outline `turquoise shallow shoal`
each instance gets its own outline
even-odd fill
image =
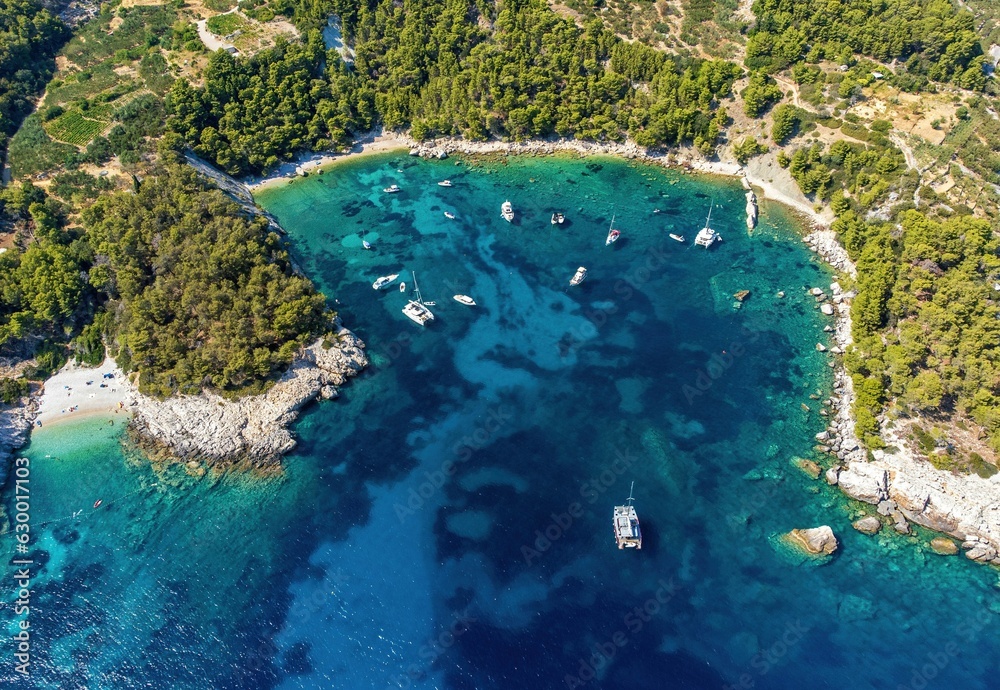
[[[808,288],[829,285],[832,275],[802,246],[792,216],[764,201],[759,229],[747,235],[740,184],[607,158],[556,157],[425,161],[394,153],[361,158],[259,193],[259,201],[286,227],[296,261],[367,344],[372,366],[334,401],[310,406],[295,426],[299,444],[280,476],[189,477],[180,467],[157,468],[122,450],[118,427],[98,418],[41,430],[30,445],[35,536],[35,683],[37,687],[142,688],[633,688],[836,688],[853,689],[996,688],[997,571],[929,552],[929,534],[863,536],[849,526],[866,509],[794,467],[793,457],[813,457],[813,437],[825,424],[818,411],[830,391],[831,371],[815,343],[831,344]],[[775,539],[783,531],[829,523],[842,543],[838,554],[823,566],[804,562]],[[618,551],[611,532],[611,507],[627,498],[632,480],[645,538],[642,552]],[[398,272],[412,289],[414,273],[437,318],[425,329],[404,318],[399,288],[373,291],[375,277]],[[723,242],[707,252],[691,243],[710,208]],[[603,244],[613,215],[623,238],[612,248]],[[570,289],[568,280],[581,264],[590,270],[584,285]],[[9,654],[0,661],[0,681],[16,681]],[[507,198],[518,215],[510,225],[498,213]],[[738,309],[732,294],[745,288],[752,296]],[[566,212],[567,225],[551,226],[552,211]],[[459,305],[454,294],[471,294],[478,306]]]

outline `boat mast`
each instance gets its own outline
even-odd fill
[[[633,493],[634,485],[634,481],[632,481],[630,489],[630,494],[627,500],[629,506],[630,505],[631,505],[634,500]]]
[[[414,286],[414,290],[416,297],[416,301],[423,304],[422,297],[419,290],[415,276],[415,271],[410,271],[413,278]]]
[[[615,218],[615,214],[614,213],[611,222],[609,226],[609,233],[613,228],[613,223]]]
[[[711,216],[712,208],[714,205],[714,199],[710,204],[710,208],[706,222],[706,228],[710,228],[710,220]]]

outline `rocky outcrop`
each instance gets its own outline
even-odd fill
[[[350,331],[341,328],[330,348],[325,347],[322,339],[307,348],[292,364],[287,372],[265,393],[230,401],[208,391],[194,396],[175,396],[162,401],[134,392],[129,396],[128,408],[133,414],[131,429],[141,443],[165,449],[171,455],[184,461],[197,460],[212,464],[246,461],[255,466],[264,466],[275,462],[296,445],[288,426],[297,418],[300,407],[319,396],[328,398],[337,396],[336,388],[367,365],[363,343]]]
[[[930,546],[933,551],[941,555],[955,555],[958,551],[958,546],[951,539],[944,537],[936,537],[930,541]]]
[[[0,405],[4,409],[0,410],[0,487],[6,482],[15,452],[22,447],[27,444],[37,409],[37,400],[33,397],[26,397],[12,405]]]
[[[829,526],[824,525],[819,527],[806,529],[795,529],[783,536],[785,541],[810,556],[828,556],[833,554],[839,546],[838,542],[832,530]]]
[[[838,483],[849,496],[878,506],[878,512],[894,520],[896,531],[909,533],[908,521],[952,536],[960,540],[968,558],[1000,565],[1000,480],[982,478],[976,475],[962,475],[936,469],[925,460],[913,456],[906,448],[904,440],[897,438],[894,431],[886,430],[886,440],[901,451],[893,453],[874,451],[872,462],[855,461],[838,474]]]
[[[838,474],[838,484],[843,491],[853,498],[872,504],[877,504],[888,497],[888,474],[885,469],[868,463],[853,463]]]
[[[852,523],[852,526],[858,531],[862,533],[871,535],[879,532],[882,525],[881,521],[876,516],[866,516]]]

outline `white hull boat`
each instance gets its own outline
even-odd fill
[[[373,282],[372,287],[376,290],[380,290],[390,284],[398,278],[398,274],[390,274],[392,275],[384,276],[380,277]]]
[[[469,306],[476,306],[474,299],[466,295],[454,295],[454,299],[460,303]]]
[[[508,199],[501,205],[501,217],[508,222],[512,222],[514,218],[514,212],[511,204]]]
[[[587,268],[580,266],[570,281],[570,286],[578,286],[584,281],[588,273]]]

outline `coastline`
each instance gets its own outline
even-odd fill
[[[476,142],[455,138],[437,139],[430,145],[419,142],[404,134],[376,131],[361,137],[349,152],[307,153],[283,164],[269,175],[260,178],[252,177],[242,181],[252,193],[275,186],[292,177],[327,169],[339,163],[389,151],[404,150],[415,156],[441,158],[456,154],[468,156],[487,155],[548,155],[560,152],[574,152],[582,155],[612,155],[668,167],[678,167],[691,172],[728,177],[744,177],[761,192],[762,197],[785,205],[805,216],[814,227],[828,227],[834,218],[828,208],[818,212],[800,191],[791,176],[776,164],[773,156],[759,156],[751,159],[745,167],[734,160],[708,160],[693,148],[684,147],[666,152],[651,152],[631,141],[602,143],[570,139],[536,140],[513,142],[495,140]]]

